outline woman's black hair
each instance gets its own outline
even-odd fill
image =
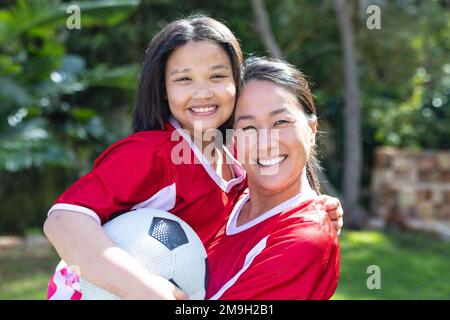
[[[270,81],[282,87],[294,95],[301,105],[309,120],[316,117],[316,110],[311,91],[303,73],[294,66],[284,61],[277,59],[262,57],[250,57],[245,60],[242,69],[241,90],[246,84],[252,80]],[[320,166],[316,156],[316,151],[313,145],[306,167],[307,177],[312,188],[318,193],[320,193],[320,185],[316,174],[316,170],[320,170]]]
[[[222,23],[209,17],[201,15],[194,15],[170,23],[163,28],[152,40],[147,49],[144,64],[137,91],[132,125],[134,133],[145,130],[153,130],[164,129],[164,124],[169,118],[171,114],[166,96],[165,79],[165,69],[167,60],[170,54],[177,48],[185,44],[189,41],[213,41],[220,45],[228,55],[231,61],[233,76],[235,83],[237,96],[240,83],[241,65],[243,60],[239,42],[232,32]],[[223,133],[226,128],[231,128],[231,122],[228,121],[219,128]]]

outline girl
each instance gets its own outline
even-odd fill
[[[210,241],[227,218],[234,204],[246,185],[245,172],[229,150],[220,143],[220,134],[206,140],[202,133],[218,128],[224,130],[233,111],[240,80],[242,54],[237,40],[229,29],[214,19],[202,16],[195,16],[173,22],[162,29],[154,38],[148,47],[138,88],[133,122],[134,134],[114,144],[96,159],[92,171],[78,180],[56,200],[44,225],[44,231],[62,258],[70,265],[79,265],[84,277],[99,286],[125,299],[174,299],[185,297],[172,283],[145,270],[125,252],[114,245],[102,230],[101,225],[117,214],[138,208],[150,207],[172,212],[190,224],[205,244]],[[77,299],[81,296],[77,288],[77,275],[62,263],[52,278],[49,287],[49,297],[53,299]],[[330,214],[340,215],[340,204],[331,198]],[[212,140],[215,146],[209,156],[204,152]],[[180,158],[191,160],[179,162]]]
[[[318,188],[314,173],[315,162],[314,149],[317,121],[313,100],[307,82],[299,71],[285,62],[259,58],[250,58],[243,66],[243,88],[237,103],[234,123],[237,134],[236,142],[239,158],[248,176],[248,192],[244,193],[234,208],[226,224],[207,248],[211,276],[207,294],[209,299],[329,299],[336,289],[339,272],[339,247],[337,235],[328,216],[316,203]]]

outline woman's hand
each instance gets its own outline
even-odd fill
[[[330,218],[336,230],[338,235],[339,235],[343,226],[343,213],[344,215],[343,209],[340,202],[338,198],[327,196],[329,195],[320,195],[318,198],[318,202],[323,205],[325,211],[326,211]]]

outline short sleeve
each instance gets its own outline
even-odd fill
[[[295,223],[277,230],[268,237],[264,248],[254,259],[246,270],[241,274],[233,285],[223,292],[219,299],[224,300],[296,300],[311,299],[315,300],[328,299],[332,296],[336,288],[339,275],[339,245],[336,233],[328,217],[322,217],[329,220],[323,223],[305,222]]]
[[[147,200],[171,183],[171,178],[166,149],[163,143],[157,143],[150,141],[141,135],[135,134],[116,143],[110,147],[96,159],[92,170],[78,180],[56,200],[49,213],[57,209],[64,209],[81,212],[91,216],[102,224],[108,221],[113,214],[130,210],[135,205]]]

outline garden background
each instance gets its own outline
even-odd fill
[[[323,169],[321,177],[325,192],[339,196],[345,208],[345,226],[341,236],[342,272],[335,299],[450,299],[450,243],[443,238],[419,231],[412,231],[396,220],[380,217],[374,205],[373,181],[377,150],[385,147],[422,153],[450,150],[450,1],[446,0],[347,0],[218,0],[214,1],[136,0],[61,1],[55,0],[1,0],[0,8],[0,299],[45,299],[47,281],[58,260],[56,254],[41,237],[47,210],[59,194],[90,169],[94,160],[107,146],[131,133],[131,119],[137,82],[147,45],[157,31],[169,21],[195,13],[203,13],[224,22],[239,38],[246,56],[251,54],[281,57],[299,67],[311,82],[319,117],[319,156]],[[381,272],[381,288],[370,288],[370,266],[378,266]],[[450,203],[450,197],[443,196],[444,210]],[[450,221],[450,215],[443,215],[442,225]],[[77,7],[81,24],[77,25]]]

